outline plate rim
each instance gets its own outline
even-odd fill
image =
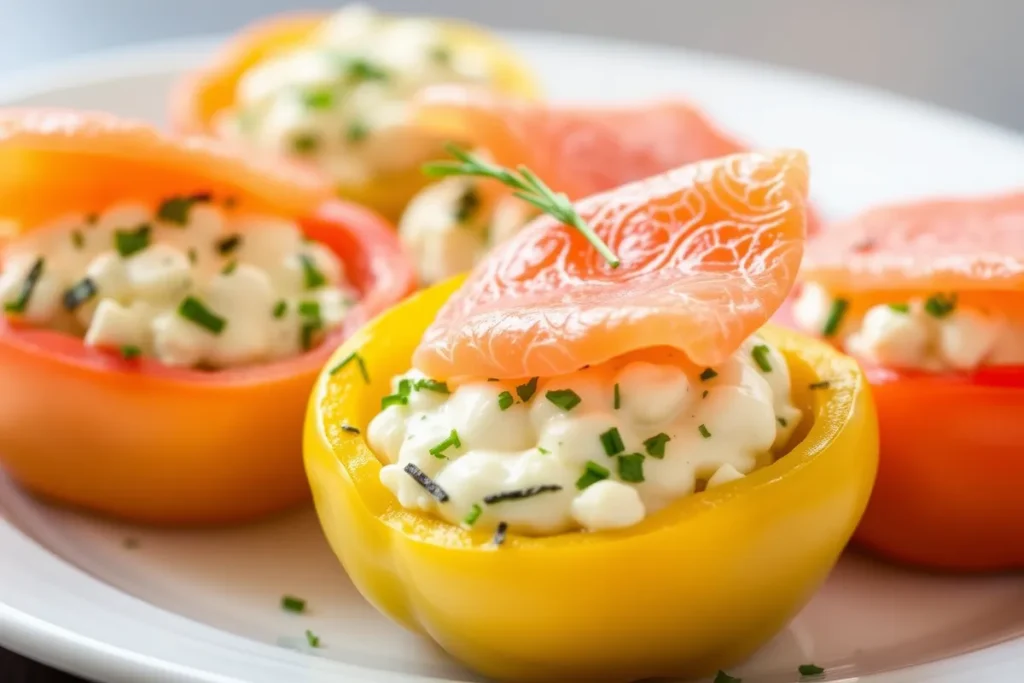
[[[236,683],[243,680],[180,664],[165,657],[156,657],[81,634],[62,625],[39,618],[6,602],[0,585],[0,645],[42,663],[83,676],[130,681],[141,675],[158,675],[162,680],[186,683]],[[599,36],[547,31],[497,30],[499,34],[511,40],[572,43],[578,49],[614,48],[648,56],[702,61],[730,71],[773,75],[804,89],[819,88],[835,90],[932,119],[942,119],[947,125],[963,128],[1024,149],[1024,134],[960,111],[916,100],[884,89],[788,67],[659,43],[653,44]],[[0,107],[57,89],[86,86],[118,78],[145,76],[196,65],[200,55],[207,54],[229,34],[218,33],[187,36],[168,40],[130,43],[81,53],[27,67],[4,71],[0,91]],[[1024,674],[1024,637],[948,658],[865,676],[831,679],[835,683],[912,683],[923,679],[951,683],[970,680],[979,675]],[[206,628],[214,629],[126,594],[83,571],[41,545],[6,519],[0,504],[0,548],[4,541],[43,553],[53,566],[76,573],[104,589],[115,591],[162,614]],[[394,673],[393,681],[448,683],[448,679]],[[361,667],[334,662],[357,672]],[[243,636],[224,634],[248,642]],[[312,655],[299,655],[315,661]]]

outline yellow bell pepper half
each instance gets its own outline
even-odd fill
[[[572,533],[540,538],[510,535],[499,548],[489,532],[473,532],[404,508],[378,478],[382,465],[362,435],[389,389],[390,378],[408,369],[414,347],[442,304],[461,284],[456,278],[419,293],[377,318],[343,345],[322,374],[308,408],[304,439],[305,465],[325,535],[361,594],[384,614],[408,628],[426,634],[457,659],[490,678],[515,681],[622,681],[666,675],[702,676],[744,660],[787,624],[823,582],[846,544],[866,506],[876,472],[878,449],[877,423],[868,385],[855,362],[824,344],[776,327],[763,332],[786,356],[794,381],[795,402],[807,416],[784,457],[743,479],[682,499],[627,529],[594,533]]]

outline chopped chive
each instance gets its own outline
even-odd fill
[[[357,143],[366,139],[370,133],[370,127],[364,122],[357,120],[351,122],[346,129],[345,138],[349,143]]]
[[[234,234],[219,240],[215,243],[216,250],[222,255],[227,255],[234,251],[241,246],[242,238],[240,234]]]
[[[158,206],[156,217],[162,221],[183,226],[187,224],[191,210],[196,203],[211,201],[212,197],[209,193],[196,193],[191,195],[172,196],[166,199]]]
[[[97,294],[98,290],[95,281],[88,277],[84,278],[64,292],[62,302],[64,307],[69,311],[73,311],[90,300]]]
[[[445,394],[450,394],[450,390],[448,386],[445,382],[427,378],[418,380],[414,384],[414,388],[417,390],[425,390]]]
[[[342,431],[357,435],[361,433],[360,429],[354,426],[346,424],[342,424],[341,427]]]
[[[551,390],[546,392],[545,396],[549,401],[565,411],[570,411],[581,402],[580,396],[570,389],[565,389],[561,390]]]
[[[433,497],[440,502],[448,502],[449,496],[442,488],[413,463],[409,463],[404,466],[404,471],[408,474]]]
[[[480,196],[474,185],[469,185],[460,195],[456,203],[455,216],[456,221],[460,223],[465,223],[470,219],[480,206],[481,202]]]
[[[114,236],[115,247],[121,257],[126,258],[136,253],[145,249],[149,246],[151,233],[151,226],[147,224],[143,224],[132,230],[116,230]]]
[[[440,45],[436,45],[430,49],[429,55],[431,60],[440,64],[447,64],[451,61],[452,55],[452,51],[448,46]]]
[[[539,378],[537,377],[532,377],[527,383],[516,386],[516,393],[522,402],[527,402],[532,398],[536,391]]]
[[[226,326],[227,321],[210,310],[197,298],[190,296],[185,298],[179,306],[178,310],[178,314],[182,317],[216,335],[221,334]]]
[[[280,319],[286,314],[287,310],[287,302],[284,300],[279,300],[275,305],[272,311],[272,314],[275,319]]]
[[[809,384],[808,387],[811,390],[819,390],[826,389],[830,388],[830,382],[826,380],[821,381]]]
[[[798,673],[802,676],[816,676],[824,673],[826,669],[813,664],[803,664],[798,667]]]
[[[463,523],[468,526],[472,526],[477,522],[483,511],[481,505],[474,503],[469,512],[463,519]]]
[[[618,456],[618,473],[621,480],[625,482],[635,483],[639,483],[644,481],[643,469],[644,455],[639,453]]]
[[[221,270],[221,274],[227,276],[233,274],[237,268],[238,264],[237,260],[232,260],[225,265]]]
[[[584,490],[590,486],[602,480],[607,479],[610,475],[610,470],[603,466],[593,461],[588,461],[585,466],[583,475],[576,481],[575,485],[578,490]]]
[[[910,312],[910,308],[909,304],[905,303],[890,303],[888,305],[889,309],[895,312],[903,314],[907,314]]]
[[[719,669],[712,683],[742,683],[742,678],[734,677]]]
[[[304,301],[299,303],[298,308],[298,313],[302,316],[319,318],[321,314],[321,308],[319,302],[315,301]]]
[[[772,367],[767,357],[770,351],[768,345],[755,345],[752,350],[752,357],[763,373],[764,372],[772,372]]]
[[[443,454],[449,447],[460,448],[462,444],[456,429],[452,429],[448,437],[430,449],[429,448],[429,453],[436,458],[442,459],[448,457]]]
[[[538,446],[537,448],[538,452],[539,452],[544,455],[549,455],[550,451],[542,447]]]
[[[315,648],[320,648],[320,640],[319,636],[315,635],[311,630],[307,629],[305,632],[306,639],[309,646]]]
[[[784,428],[788,426],[788,423],[786,419],[782,417],[777,417],[777,422],[780,426]]]
[[[932,316],[940,319],[945,317],[952,313],[955,309],[957,304],[957,296],[955,293],[948,296],[940,294],[935,294],[931,296],[925,301],[924,308],[927,313]]]
[[[660,433],[645,440],[643,444],[647,454],[655,458],[660,459],[664,458],[666,445],[671,439],[666,433]]]
[[[137,345],[126,345],[121,347],[120,351],[123,358],[127,360],[131,360],[137,358],[142,355],[142,350]]]
[[[711,437],[711,434],[705,424],[699,424],[698,430],[702,437],[706,439]]]
[[[491,505],[506,501],[519,500],[533,497],[544,493],[561,491],[563,486],[557,485],[539,485],[521,489],[504,491],[483,497],[483,502],[487,505]]]
[[[306,289],[315,289],[327,284],[327,279],[317,268],[312,259],[308,256],[303,254],[299,256],[303,271],[305,285]]]
[[[511,393],[507,391],[502,391],[498,396],[498,403],[500,411],[504,411],[513,405],[514,399]]]
[[[72,244],[74,248],[78,249],[82,249],[85,244],[85,237],[83,233],[79,230],[73,230],[70,235]]]
[[[195,264],[198,259],[198,251],[193,247],[188,249],[187,255],[190,263]]]
[[[599,436],[599,437],[606,454],[609,456],[613,456],[623,452],[625,448],[620,432],[615,426],[610,429]]]
[[[385,410],[389,407],[397,405],[408,405],[408,396],[401,394],[391,394],[381,398],[381,411]]]
[[[35,261],[29,270],[22,284],[17,298],[13,301],[6,302],[4,305],[5,312],[14,313],[25,313],[32,295],[36,287],[44,272],[45,262],[43,258],[39,257]]]
[[[365,383],[369,384],[370,380],[365,361],[358,352],[353,352],[328,371],[328,375],[334,375],[345,367],[350,363],[354,361],[358,364],[359,371],[363,378]]]
[[[833,336],[838,330],[849,306],[849,302],[845,299],[839,298],[834,301],[827,318],[822,332],[823,336],[828,337]]]
[[[613,408],[616,410],[620,409],[621,402],[620,391],[620,386],[617,382],[613,389]]]
[[[332,107],[335,100],[334,95],[331,91],[324,89],[306,91],[301,94],[302,103],[307,107],[311,109],[326,109]]]
[[[713,368],[709,367],[702,371],[699,377],[701,381],[707,381],[715,378],[718,374]]]
[[[706,399],[709,394],[709,392],[708,390],[704,390],[702,393],[702,399]]]
[[[497,526],[493,541],[496,546],[501,546],[505,542],[507,535],[508,525],[506,521],[501,521]]]
[[[319,139],[314,133],[300,133],[293,138],[292,143],[292,147],[294,151],[300,154],[308,154],[314,152],[319,145]]]
[[[364,58],[356,58],[348,59],[346,67],[346,72],[349,79],[355,82],[373,80],[387,80],[389,76],[388,72]]]
[[[307,603],[305,599],[289,595],[284,595],[281,599],[281,607],[286,611],[297,613],[303,613],[306,609]]]
[[[303,350],[310,350],[315,344],[315,340],[316,334],[322,330],[322,322],[319,318],[307,320],[303,323],[300,329],[300,343]]]

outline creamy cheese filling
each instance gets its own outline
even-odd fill
[[[984,366],[1024,365],[1024,322],[1010,320],[994,311],[959,305],[955,294],[935,294],[875,305],[858,314],[850,314],[848,301],[812,283],[804,286],[792,310],[798,325],[806,331],[835,340],[851,355],[883,367],[914,369],[936,372],[972,370]]]
[[[363,183],[379,173],[408,170],[432,158],[443,157],[440,141],[425,135],[410,123],[408,104],[414,94],[428,85],[446,83],[488,83],[492,77],[488,58],[481,47],[456,44],[448,39],[441,21],[381,15],[362,5],[351,5],[325,20],[307,43],[298,48],[273,55],[252,67],[238,82],[235,108],[224,113],[217,122],[219,133],[276,153],[299,156],[315,163],[342,183]]]
[[[581,529],[593,531],[631,526],[680,498],[739,479],[771,462],[801,420],[801,411],[792,404],[789,369],[778,351],[755,335],[723,365],[695,372],[673,362],[615,361],[562,376],[513,382],[480,380],[449,387],[412,371],[393,379],[393,394],[383,399],[383,410],[370,423],[367,436],[371,447],[387,461],[380,479],[404,507],[432,513],[452,523],[477,528],[503,528],[523,534],[546,535]]]
[[[96,215],[72,214],[32,230],[7,245],[1,255],[0,297],[5,313],[31,324],[83,337],[87,345],[113,350],[128,357],[151,356],[166,365],[215,369],[256,364],[294,356],[316,345],[325,333],[341,325],[356,296],[346,283],[342,261],[324,245],[306,240],[296,223],[271,216],[237,213],[201,196],[170,198],[155,208],[134,202],[119,203]]]
[[[511,237],[538,213],[528,204],[510,195],[505,195],[496,200],[481,190],[479,181],[465,177],[450,177],[426,187],[410,200],[399,222],[399,236],[416,263],[421,283],[432,284],[469,270],[494,246]]]

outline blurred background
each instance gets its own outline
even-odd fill
[[[501,27],[592,34],[675,45],[788,66],[879,87],[967,113],[1024,131],[1024,39],[1024,0],[420,0],[375,0],[371,3],[381,9],[459,16]],[[263,14],[291,9],[339,7],[343,3],[326,0],[0,0],[0,78],[14,70],[102,48],[192,35],[222,33]]]

